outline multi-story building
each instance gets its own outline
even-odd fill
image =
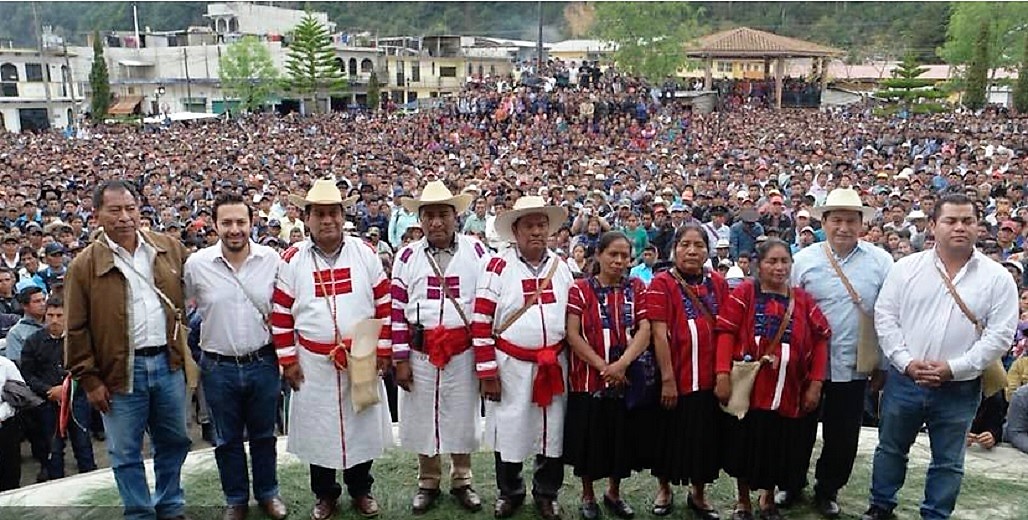
[[[74,123],[78,114],[77,106],[82,97],[75,84],[69,63],[74,54],[65,52],[59,45],[46,45],[42,54],[36,49],[0,48],[0,128],[13,132],[41,130],[53,127],[62,128]]]
[[[409,43],[412,39],[403,38],[407,46],[402,48],[391,44],[402,38],[384,39],[388,50],[384,56],[386,77],[380,75],[379,79],[383,84],[383,89],[395,103],[406,103],[425,98],[443,97],[457,93],[469,83],[488,78],[506,77],[512,72],[513,62],[508,52],[484,53],[475,43],[482,38],[454,36],[425,36],[417,44]]]

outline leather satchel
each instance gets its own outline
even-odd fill
[[[772,340],[767,343],[759,359],[752,361],[733,361],[730,377],[731,381],[731,395],[727,405],[721,405],[722,410],[740,419],[744,418],[750,407],[750,400],[755,380],[762,365],[771,362],[770,353],[774,346],[779,344],[792,319],[795,304],[794,299],[790,290],[788,304],[786,312]]]
[[[981,375],[982,383],[982,392],[984,397],[988,398],[1007,387],[1007,375],[1000,359],[995,361],[986,366]],[[978,317],[971,311],[957,291],[949,277],[936,264],[936,268],[944,282],[948,291],[961,311],[974,326],[979,338],[984,330],[984,325]]]
[[[859,314],[858,337],[856,365],[856,372],[864,374],[870,373],[879,367],[880,361],[878,336],[875,330],[873,316],[862,306],[862,300],[843,271],[829,245],[824,242],[823,249],[833,268],[846,289]]]

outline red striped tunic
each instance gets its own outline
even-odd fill
[[[644,303],[646,284],[637,278],[632,278],[626,282],[631,285],[632,301],[626,302],[626,291],[621,288],[613,288],[607,296],[607,304],[610,328],[604,328],[604,322],[599,299],[588,279],[578,279],[570,289],[568,303],[568,314],[579,316],[581,320],[581,333],[594,352],[609,363],[616,360],[610,356],[610,348],[616,346],[626,349],[631,339],[623,317],[623,307],[627,304],[633,317],[633,331],[641,320],[647,319],[647,310]],[[571,358],[570,375],[570,392],[595,392],[606,387],[600,374],[584,360],[573,354]]]

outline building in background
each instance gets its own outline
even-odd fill
[[[44,32],[42,53],[35,49],[0,48],[0,128],[13,132],[44,130],[53,127],[62,128],[73,124],[79,112],[77,108],[82,99],[82,93],[76,87],[70,64],[77,56],[63,47],[63,41],[56,37],[47,28]]]

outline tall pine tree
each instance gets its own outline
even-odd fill
[[[1014,86],[1013,99],[1014,106],[1019,113],[1028,113],[1028,32],[1026,30],[1024,40],[1024,49],[1018,71],[1018,78]]]
[[[367,102],[366,100],[367,108],[371,111],[378,111],[381,100],[380,84],[378,80],[376,71],[372,71],[370,75],[367,90]]]
[[[89,80],[92,93],[91,104],[91,118],[95,121],[101,121],[106,117],[111,101],[111,96],[108,70],[103,51],[103,44],[98,31],[93,31],[93,61],[89,76]]]
[[[347,84],[337,60],[328,31],[309,11],[294,29],[287,57],[286,68],[289,74],[289,88],[303,99],[312,103],[314,112],[318,111],[318,99],[346,90]]]
[[[987,22],[982,22],[975,43],[972,59],[968,67],[966,89],[964,100],[964,105],[973,110],[978,110],[984,108],[987,102],[988,75],[989,65],[989,26]]]

